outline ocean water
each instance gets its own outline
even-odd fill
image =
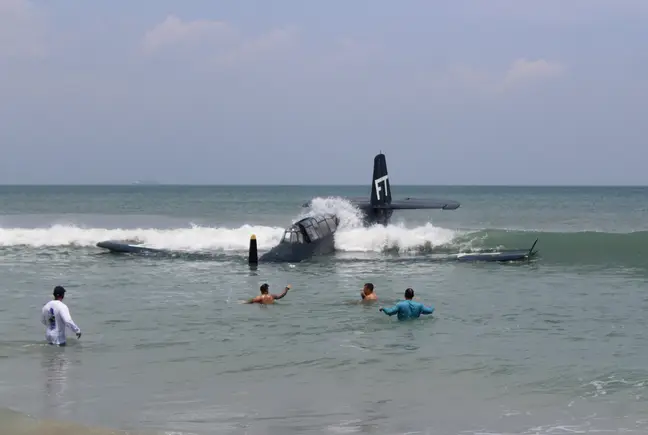
[[[336,196],[369,195],[368,187],[188,187],[172,186],[0,187],[0,326],[0,431],[3,435],[44,434],[342,434],[517,434],[648,433],[648,292],[648,188],[616,187],[417,187],[393,185],[394,196],[439,197],[461,201],[458,211],[396,211],[389,227],[362,228],[353,206]],[[286,226],[306,213],[333,211],[342,218],[334,255],[298,264],[246,266],[249,235],[256,234],[261,251],[275,245]],[[56,284],[67,287],[66,301],[84,336],[61,349],[46,345],[39,314]],[[436,260],[449,254],[478,248],[529,248],[537,237],[540,255],[533,262],[517,264],[461,264]],[[377,311],[400,300],[406,287],[414,287],[417,299],[436,307],[435,315],[402,323]],[[94,244],[105,239],[130,239],[178,253],[168,257],[144,257],[106,254]],[[250,306],[239,302],[256,294],[264,281],[277,293],[289,282],[294,289],[275,306]],[[363,282],[374,282],[380,303],[372,305],[357,304]],[[309,211],[299,206],[312,197],[320,197]]]

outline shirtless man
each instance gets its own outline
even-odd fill
[[[378,299],[375,293],[374,292],[374,285],[371,283],[366,283],[363,288],[363,289],[361,293],[361,297],[363,302],[377,301]]]
[[[281,299],[287,294],[291,287],[290,285],[287,285],[282,293],[278,295],[273,294],[269,294],[269,286],[266,282],[260,286],[260,290],[261,294],[248,300],[246,303],[249,304],[255,303],[264,304],[273,304],[275,300]]]

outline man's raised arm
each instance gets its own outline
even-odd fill
[[[272,297],[276,300],[282,299],[287,294],[291,287],[290,285],[287,285],[282,293],[278,295],[274,295],[273,293]]]

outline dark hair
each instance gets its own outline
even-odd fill
[[[365,283],[365,285],[364,286],[373,292],[374,288],[374,285],[371,283]]]
[[[56,286],[53,291],[53,296],[56,297],[63,297],[65,292],[66,292],[65,288],[61,286]]]
[[[414,296],[414,290],[411,288],[407,288],[405,291],[404,295],[406,299],[412,299]]]
[[[263,291],[261,292],[268,291],[269,285],[266,283],[265,283],[260,286],[260,290]]]

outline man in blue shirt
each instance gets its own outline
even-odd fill
[[[406,320],[414,318],[419,318],[421,314],[431,314],[435,311],[433,306],[428,307],[418,302],[412,300],[414,296],[414,290],[411,288],[407,288],[404,294],[405,300],[399,302],[394,306],[390,308],[380,308],[380,311],[390,316],[397,314],[398,320]]]

